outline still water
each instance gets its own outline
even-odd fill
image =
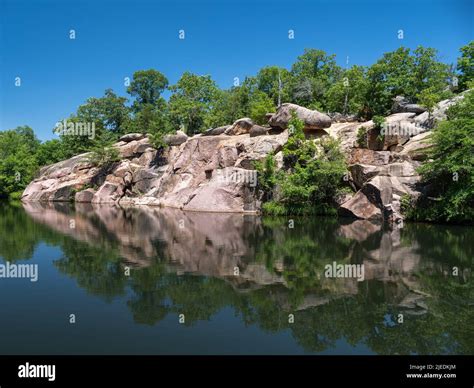
[[[390,230],[369,222],[315,217],[294,219],[294,226],[286,218],[266,218],[228,214],[186,213],[171,209],[143,208],[123,209],[106,206],[77,205],[3,204],[0,208],[0,264],[3,270],[0,280],[0,354],[474,354],[474,283],[472,276],[474,249],[474,228],[407,223],[402,229]],[[325,276],[325,266],[334,264],[363,264],[364,278],[329,278]],[[8,276],[14,267],[23,269],[23,278]],[[37,269],[36,280],[20,264]]]

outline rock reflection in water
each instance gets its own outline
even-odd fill
[[[257,324],[266,331],[274,332],[289,329],[300,345],[311,351],[323,351],[341,337],[354,344],[362,341],[378,353],[472,353],[474,348],[467,323],[472,321],[473,287],[471,277],[473,246],[472,231],[466,228],[450,229],[426,225],[406,225],[404,229],[385,230],[382,226],[365,221],[340,220],[321,218],[295,218],[295,228],[288,228],[288,220],[231,214],[198,213],[162,208],[122,208],[76,204],[74,211],[69,205],[28,203],[23,207],[34,221],[71,238],[62,243],[63,258],[55,263],[58,269],[76,279],[79,285],[95,295],[108,298],[124,294],[127,287],[134,293],[127,303],[137,323],[155,324],[171,313],[186,312],[186,325],[209,319],[224,307],[231,306],[246,324]],[[324,266],[333,262],[341,263],[364,264],[366,280],[359,282],[355,279],[329,279],[324,277]],[[124,276],[125,265],[132,268],[130,278]],[[452,267],[459,267],[459,276],[451,276]],[[295,323],[287,322],[290,313],[295,315]],[[402,324],[399,320],[400,313],[404,316]]]

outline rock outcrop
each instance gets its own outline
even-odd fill
[[[414,120],[417,126],[429,129],[432,129],[439,122],[446,119],[446,112],[448,108],[464,98],[464,93],[459,95],[442,101],[437,104],[431,113],[425,112],[416,117]]]
[[[330,127],[332,122],[330,117],[315,110],[311,110],[291,103],[285,103],[280,106],[275,114],[273,114],[269,120],[269,125],[272,127],[277,127],[283,129],[287,129],[293,113],[294,111],[298,118],[304,122],[304,127],[305,131],[320,130]]]
[[[256,190],[256,172],[253,168],[253,162],[264,158],[271,152],[278,152],[287,140],[288,135],[286,131],[277,135],[267,135],[262,128],[260,136],[251,137],[248,133],[241,135],[236,134],[250,122],[246,120],[238,120],[231,128],[236,131],[232,136],[223,135],[215,136],[197,136],[188,138],[183,132],[165,136],[165,142],[171,146],[164,150],[157,150],[152,147],[147,136],[140,134],[129,134],[124,136],[115,145],[121,157],[120,161],[100,167],[92,165],[86,153],[42,169],[38,177],[24,190],[22,201],[41,201],[50,202],[63,201],[90,202],[96,204],[145,205],[174,207],[185,210],[219,212],[259,212],[260,204]],[[255,126],[251,123],[249,129]]]
[[[393,104],[391,110],[392,113],[401,113],[406,112],[418,114],[422,113],[426,111],[426,108],[423,107],[417,104],[410,103],[410,101],[403,96],[398,96],[393,99]]]
[[[293,110],[303,120],[307,131],[317,130],[340,140],[341,147],[347,158],[350,186],[357,192],[336,199],[340,214],[361,219],[397,221],[401,219],[400,202],[403,195],[418,196],[421,191],[417,169],[426,156],[426,151],[430,146],[430,126],[421,126],[427,112],[416,115],[418,110],[399,101],[405,112],[395,113],[387,117],[383,128],[378,128],[372,121],[362,122],[336,122],[331,125],[331,119],[324,114],[291,104],[282,104],[275,114],[269,115],[269,127],[257,125],[249,118],[239,119],[231,125],[211,129],[202,134],[191,137],[180,131],[163,137],[169,148],[157,150],[150,143],[148,136],[138,133],[123,135],[115,145],[122,160],[102,166],[92,165],[88,154],[83,154],[41,169],[38,176],[24,191],[22,200],[26,202],[36,201],[47,202],[75,201],[80,203],[163,206],[192,211],[221,212],[259,212],[261,194],[257,190],[257,176],[253,162],[262,160],[270,153],[274,154],[278,169],[283,166],[283,155],[281,151],[288,138],[288,125]],[[441,102],[434,110],[434,118],[442,118],[447,108],[463,96]],[[365,135],[365,145],[359,145],[361,133]]]
[[[426,112],[419,114],[423,110],[409,104],[401,98],[396,99],[393,111],[400,111],[385,118],[385,123],[381,129],[376,127],[372,121],[360,124],[333,124],[328,130],[331,135],[341,139],[342,148],[347,152],[351,184],[358,192],[339,207],[339,215],[372,220],[383,220],[393,223],[400,222],[403,218],[401,211],[401,198],[406,195],[413,197],[420,196],[423,189],[420,185],[420,177],[417,172],[420,162],[426,159],[427,155],[426,151],[431,147],[430,140],[430,129],[435,122],[445,118],[447,108],[460,100],[463,96],[458,96],[453,99],[442,101],[436,106],[431,116]],[[356,126],[367,133],[367,148],[359,148],[357,143]]]
[[[176,134],[171,134],[165,135],[163,139],[164,143],[170,146],[178,146],[182,144],[187,141],[188,137],[185,133],[181,131],[177,131]]]
[[[248,134],[254,125],[253,121],[249,118],[241,118],[243,119],[236,120],[230,127],[226,129],[224,133],[227,135],[233,136],[237,135]]]
[[[203,136],[215,136],[219,135],[224,134],[225,131],[231,127],[231,125],[224,125],[226,126],[222,126],[215,128],[211,128],[206,131],[201,135]]]

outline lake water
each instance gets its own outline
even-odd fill
[[[0,283],[0,354],[474,354],[474,283],[472,276],[474,249],[474,228],[405,223],[402,229],[389,230],[369,222],[316,217],[306,218],[267,218],[229,214],[184,213],[178,210],[152,208],[126,209],[104,206],[78,205],[2,204],[0,208],[0,264],[4,271]],[[326,265],[361,264],[364,277],[326,278]],[[37,269],[37,282],[33,277],[13,278],[13,269]]]

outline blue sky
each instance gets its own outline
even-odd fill
[[[402,45],[413,49],[419,44],[437,48],[442,61],[450,63],[456,62],[459,48],[473,39],[473,0],[381,1],[265,1],[165,1],[57,0],[0,0],[0,131],[22,125],[30,125],[42,140],[53,138],[52,129],[57,121],[67,117],[89,97],[103,95],[104,90],[109,87],[119,94],[125,95],[124,77],[131,77],[135,70],[154,68],[164,73],[173,85],[184,71],[211,75],[221,88],[231,87],[234,78],[254,74],[264,65],[277,65],[289,68],[305,48],[318,48],[337,55],[338,64],[345,66],[347,55],[350,64],[371,65],[385,52],[391,51]],[[76,31],[76,40],[68,39],[71,28]],[[180,29],[185,31],[185,40],[180,40],[177,34]],[[396,33],[403,29],[405,39],[399,40]],[[21,77],[21,87],[15,86],[15,77]],[[294,39],[288,39],[289,29],[294,30]]]

